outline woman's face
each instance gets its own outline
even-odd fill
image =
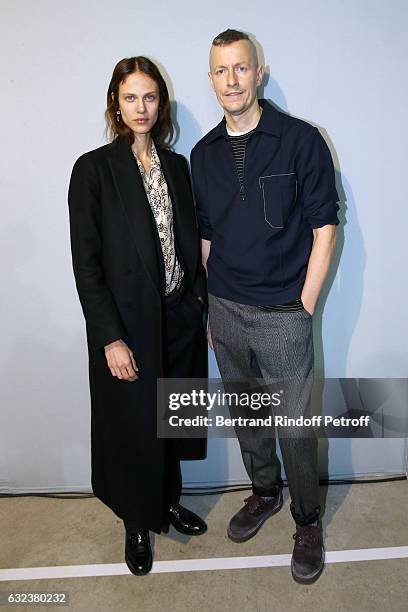
[[[136,72],[129,75],[119,86],[118,97],[118,101],[122,119],[125,124],[136,134],[145,134],[150,132],[156,122],[158,117],[159,101],[159,91],[158,86],[155,81],[145,74],[141,72]]]

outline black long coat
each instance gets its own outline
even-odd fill
[[[135,516],[135,508],[148,519],[152,529],[160,533],[163,522],[163,495],[164,441],[156,436],[156,379],[163,376],[163,335],[162,324],[163,308],[156,226],[137,165],[129,144],[121,136],[113,142],[81,156],[74,165],[68,195],[73,268],[78,292],[86,323],[91,401],[91,434],[92,486],[94,493],[120,517]],[[157,148],[173,205],[175,239],[180,259],[183,263],[186,277],[197,296],[205,293],[205,276],[199,256],[199,239],[188,165],[184,157],[170,151]],[[104,346],[119,338],[123,339],[133,351],[140,375],[139,380],[130,383],[113,377],[106,363]],[[185,446],[179,445],[180,459],[201,459],[205,457],[206,440],[186,440]],[[195,372],[194,377],[207,377],[205,356],[201,372]]]

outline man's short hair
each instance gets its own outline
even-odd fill
[[[244,32],[238,30],[232,29],[227,29],[219,34],[214,38],[212,42],[212,46],[226,46],[235,42],[242,40],[247,40],[249,43],[253,57],[255,61],[255,65],[258,66],[258,57],[255,45],[248,35]]]
[[[224,46],[242,40],[250,40],[248,35],[244,32],[233,29],[227,29],[221,33],[216,36],[212,42],[212,45],[217,46]]]

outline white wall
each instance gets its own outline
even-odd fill
[[[1,345],[0,487],[16,490],[89,488],[89,405],[84,325],[71,270],[66,194],[70,172],[77,155],[103,144],[103,116],[106,91],[114,65],[122,57],[144,53],[166,68],[182,134],[175,148],[188,156],[191,146],[222,117],[205,75],[211,38],[229,26],[253,33],[261,46],[270,75],[263,94],[286,111],[319,125],[336,159],[339,191],[346,201],[347,224],[340,230],[339,251],[344,248],[326,303],[321,326],[317,319],[316,340],[318,369],[327,376],[398,377],[407,376],[407,267],[406,142],[407,70],[404,62],[408,51],[407,27],[408,3],[403,0],[305,0],[279,1],[209,0],[204,4],[184,1],[164,2],[105,1],[1,0],[0,11],[1,115],[2,119],[0,260],[2,284],[1,317],[2,340]],[[384,471],[403,471],[405,447],[400,439],[392,446],[393,454],[383,447],[353,442],[355,452],[337,452],[331,459],[334,474],[342,473],[342,460],[351,474],[374,471],[370,456],[383,457]],[[238,480],[244,476],[236,446],[216,441],[207,461],[186,466],[186,481]]]

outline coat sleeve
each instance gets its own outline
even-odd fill
[[[109,343],[124,337],[126,333],[118,310],[112,294],[104,279],[102,264],[101,216],[99,191],[95,170],[86,153],[78,159],[74,166],[71,177],[68,194],[71,248],[73,268],[77,290],[85,319],[88,333],[88,340],[94,350],[101,349]]]

